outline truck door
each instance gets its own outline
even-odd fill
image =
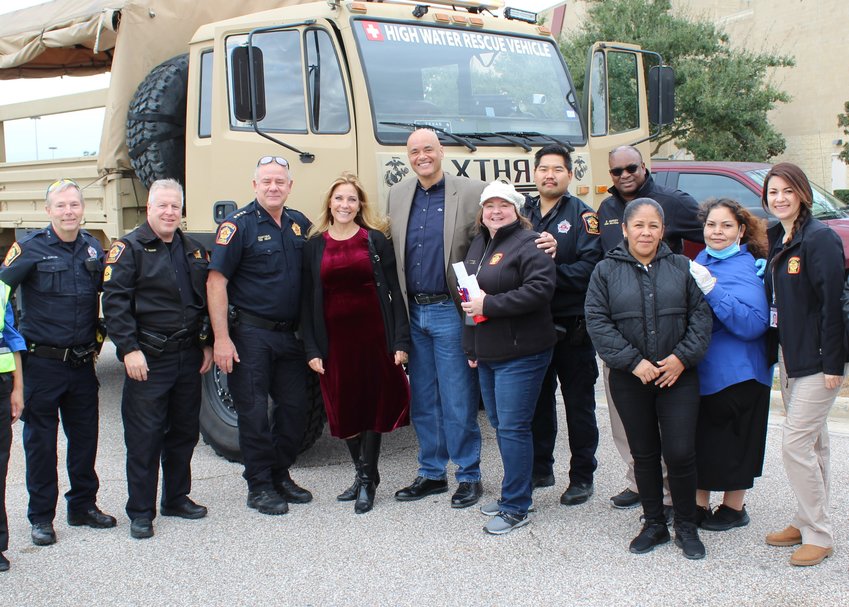
[[[323,20],[312,20],[297,26],[280,26],[269,31],[258,31],[252,37],[252,45],[262,61],[256,61],[257,77],[264,89],[264,110],[254,129],[253,121],[237,114],[236,94],[240,83],[234,79],[234,50],[247,44],[248,34],[240,32],[222,36],[216,44],[212,81],[212,110],[208,113],[209,135],[205,141],[200,136],[195,151],[187,154],[187,182],[194,208],[187,207],[187,222],[191,231],[214,231],[215,227],[211,207],[215,201],[232,200],[240,207],[252,199],[251,177],[258,158],[264,155],[280,155],[289,161],[294,182],[290,205],[299,209],[299,195],[312,197],[317,184],[328,183],[343,170],[356,172],[359,168],[357,164],[350,86],[337,40],[330,23]]]
[[[620,145],[635,145],[640,150],[648,164],[650,153],[648,142],[650,134],[646,85],[641,51],[635,45],[631,51],[630,45],[599,42],[594,45],[591,51],[584,86],[585,107],[589,138],[590,164],[593,169],[593,196],[596,208],[606,195],[606,188],[612,184],[608,172],[608,151]]]

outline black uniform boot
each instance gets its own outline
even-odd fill
[[[378,463],[382,434],[371,431],[362,432],[361,449],[361,468],[358,476],[359,480],[359,485],[354,509],[356,514],[363,514],[373,509],[376,488],[379,483]]]
[[[354,483],[347,489],[337,496],[337,501],[353,501],[356,499],[359,486],[359,478],[361,467],[361,434],[351,438],[344,439],[351,455],[355,468],[355,474]]]

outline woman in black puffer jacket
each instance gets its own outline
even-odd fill
[[[598,354],[610,368],[610,385],[613,399],[622,420],[635,464],[635,476],[644,511],[645,523],[640,533],[630,544],[631,553],[645,553],[670,539],[663,511],[662,493],[661,452],[667,466],[669,484],[674,507],[676,542],[688,559],[703,558],[706,552],[696,530],[696,501],[695,432],[700,399],[696,366],[706,352],[710,340],[712,320],[710,309],[689,272],[689,263],[686,257],[674,254],[663,241],[663,209],[652,199],[638,198],[626,207],[623,219],[623,242],[598,264],[591,278],[585,306],[587,327]]]

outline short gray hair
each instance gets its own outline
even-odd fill
[[[148,204],[152,204],[155,199],[157,193],[162,190],[171,190],[179,193],[181,201],[181,206],[184,202],[184,193],[182,185],[176,180],[171,178],[160,179],[153,182],[149,189],[148,200]]]

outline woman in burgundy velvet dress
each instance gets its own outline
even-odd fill
[[[370,204],[356,176],[346,172],[334,181],[325,197],[321,215],[311,229],[303,257],[303,300],[301,316],[301,331],[309,366],[318,373],[331,434],[346,440],[356,469],[355,484],[336,498],[342,501],[355,500],[355,513],[362,514],[372,509],[379,476],[377,467],[382,434],[409,424],[410,388],[401,364],[406,363],[410,344],[409,323],[398,281],[393,247],[388,237],[388,219],[380,216]]]

